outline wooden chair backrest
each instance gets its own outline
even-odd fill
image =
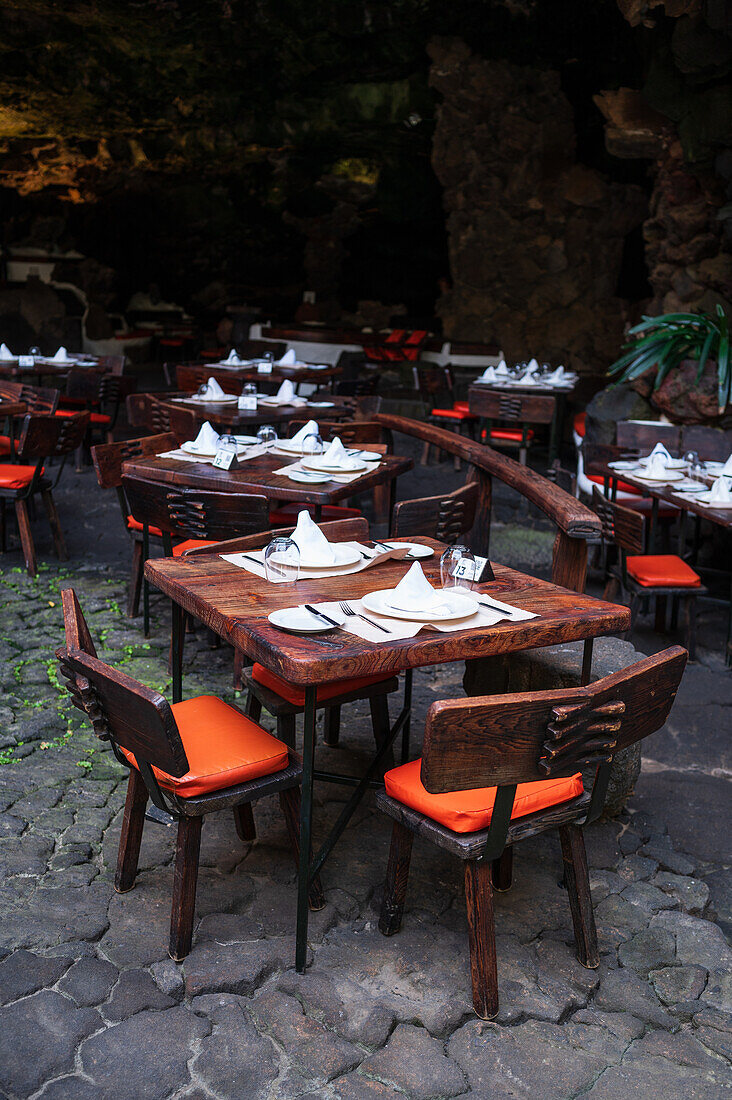
[[[318,420],[319,434],[324,441],[330,441],[337,436],[346,447],[361,446],[368,444],[389,443],[392,435],[378,423],[367,421],[322,421]],[[289,428],[289,434],[291,438],[307,421],[290,421]]]
[[[365,394],[355,397],[355,404],[354,419],[358,421],[365,420],[369,420],[378,413],[380,412],[383,402],[383,396],[375,394]]]
[[[538,423],[540,424],[551,423],[555,414],[556,398],[550,395],[530,394],[521,394],[510,392],[500,392],[485,386],[472,386],[469,392],[469,404],[471,413],[489,419],[526,424]]]
[[[208,382],[209,378],[214,377],[226,393],[240,395],[242,387],[242,381],[234,372],[218,369],[212,367],[190,364],[177,364],[176,369],[176,384],[178,389],[186,393],[195,393],[202,384]]]
[[[0,380],[0,397],[10,401],[19,401],[25,404],[29,412],[48,413],[54,413],[58,405],[60,394],[58,389],[46,387],[35,387],[28,384]]]
[[[126,356],[124,355],[114,355],[100,356],[98,359],[98,366],[111,375],[120,376],[124,374],[126,363]]]
[[[575,472],[562,467],[560,459],[555,459],[551,467],[546,472],[546,477],[564,491],[575,496],[576,488],[576,476]]]
[[[43,414],[31,414],[25,416],[18,447],[18,457],[21,462],[52,457],[61,457],[75,451],[83,442],[89,423],[89,413],[81,412],[64,418]]]
[[[660,422],[647,423],[635,421],[619,421],[616,426],[616,442],[618,446],[631,449],[635,449],[642,453],[647,453],[657,442],[661,442],[670,452],[678,452],[680,445],[681,430],[679,426]]]
[[[612,543],[619,547],[624,553],[635,554],[643,553],[645,543],[644,536],[644,517],[639,513],[610,500],[603,494],[598,486],[593,485],[593,508],[601,522],[604,542]]]
[[[176,436],[179,443],[195,439],[200,429],[200,420],[195,410],[193,409],[160,402],[157,414],[162,422],[168,421],[170,431]]]
[[[186,557],[204,553],[226,553],[243,552],[264,547],[275,537],[292,533],[294,526],[262,530],[258,532],[222,542],[210,547],[193,549],[185,553]],[[322,522],[317,525],[330,542],[362,541],[369,538],[370,532],[368,521],[362,517]]]
[[[478,482],[471,482],[448,494],[399,502],[393,511],[391,532],[394,537],[405,537],[421,535],[437,539],[451,545],[462,535],[469,531],[473,526],[478,499]]]
[[[137,457],[158,454],[177,447],[177,437],[171,432],[126,441],[96,445],[90,449],[98,482],[102,489],[122,487],[122,466],[124,462]]]
[[[274,359],[280,359],[285,353],[287,349],[286,341],[276,342],[259,339],[247,339],[238,342],[236,346],[240,358],[251,359],[265,356],[270,353]]]
[[[70,650],[80,650],[92,656],[97,658],[97,651],[74,589],[70,587],[62,590],[61,595],[65,632],[66,648]]]
[[[201,539],[226,539],[232,536],[261,531],[268,525],[269,501],[265,495],[244,494],[175,487],[163,482],[123,476],[122,486],[131,512],[140,523],[156,526],[174,536]]]
[[[732,432],[704,425],[684,425],[681,429],[680,455],[690,452],[696,452],[701,460],[725,462],[732,452]]]
[[[446,405],[451,406],[453,398],[453,383],[451,371],[446,367],[433,364],[413,363],[412,368],[412,376],[415,388],[425,403],[431,407]]]
[[[608,765],[615,754],[661,728],[670,712],[688,656],[685,650],[677,645],[584,687],[433,702],[427,714],[421,771],[422,783],[431,794],[491,786],[503,786],[571,775],[588,765]]]
[[[173,432],[180,441],[194,438],[198,431],[198,420],[194,410],[170,405],[150,394],[132,394],[127,397],[127,415],[130,426],[144,428],[154,434]]]
[[[145,764],[155,767],[174,777],[180,777],[190,769],[185,751],[170,705],[160,693],[147,687],[120,670],[115,669],[85,652],[67,649],[62,659],[75,679],[76,688],[98,736],[112,740],[115,744],[133,753],[141,770]]]
[[[100,369],[91,368],[84,368],[70,369],[67,375],[65,397],[77,401],[85,401],[89,403],[98,403],[100,398],[100,390],[104,374]]]

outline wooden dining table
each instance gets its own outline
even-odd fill
[[[262,372],[256,366],[245,364],[229,366],[224,363],[192,362],[184,365],[209,370],[213,374],[241,382],[280,383],[285,380],[291,380],[294,384],[307,383],[318,385],[324,382],[330,385],[343,375],[342,368],[332,365],[324,365],[322,369],[315,369],[307,365],[281,366],[273,364],[271,371]]]
[[[726,529],[732,528],[732,508],[716,508],[703,504],[696,499],[696,494],[674,490],[674,482],[653,484],[641,479],[632,471],[614,469],[606,462],[592,464],[588,472],[602,476],[614,499],[618,480],[631,485],[641,495],[646,495],[653,499],[654,503],[653,507],[654,519],[657,518],[658,505],[662,502],[672,504],[686,513],[691,513]],[[701,481],[711,487],[717,477],[708,474],[694,479]]]
[[[157,456],[139,456],[125,462],[121,471],[125,475],[166,482],[175,486],[260,495],[266,495],[269,499],[315,505],[315,521],[321,518],[322,507],[370,491],[379,486],[390,485],[389,517],[392,513],[398,477],[413,467],[413,459],[404,456],[384,455],[378,464],[368,463],[369,468],[352,481],[345,483],[330,481],[308,485],[293,481],[275,471],[296,462],[297,456],[278,453],[268,453],[242,462],[237,470],[229,471],[216,468],[209,463],[184,461]]]
[[[582,595],[494,563],[495,579],[479,585],[479,591],[538,615],[534,618],[445,632],[423,630],[411,638],[389,638],[374,644],[338,628],[326,636],[340,648],[323,645],[322,638],[288,633],[273,626],[267,618],[271,612],[289,606],[338,600],[356,600],[372,591],[392,588],[401,580],[411,563],[390,559],[362,572],[334,577],[298,580],[294,585],[271,584],[216,554],[198,554],[188,557],[152,559],[145,563],[146,579],[171,599],[173,610],[173,668],[178,668],[184,613],[190,614],[251,658],[304,691],[303,769],[295,967],[305,970],[308,922],[307,884],[319,872],[369,786],[376,784],[388,751],[399,733],[410,729],[412,670],[430,665],[492,656],[584,639],[583,682],[589,682],[592,639],[626,630],[630,624],[629,608]],[[405,673],[403,707],[362,776],[344,775],[316,770],[314,758],[317,685],[381,673]],[[313,784],[315,779],[352,786],[353,792],[315,857],[311,859]],[[446,545],[422,537],[410,539],[431,547],[435,554],[421,563],[431,584],[440,585],[440,556]],[[180,673],[173,684],[173,701],[181,699]]]
[[[222,430],[256,429],[263,424],[280,425],[321,416],[327,416],[328,420],[341,419],[349,419],[353,416],[351,409],[343,404],[328,403],[326,407],[320,403],[313,405],[287,405],[275,406],[259,404],[256,410],[240,410],[236,403],[211,401],[201,402],[188,400],[178,397],[165,398],[165,403],[193,411],[200,422],[208,421],[216,427],[221,426]]]

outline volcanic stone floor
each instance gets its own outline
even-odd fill
[[[713,1100],[732,1095],[732,930],[729,779],[732,682],[718,653],[720,621],[703,618],[701,661],[689,668],[668,726],[645,745],[644,773],[623,817],[586,830],[602,962],[597,972],[576,963],[556,837],[525,842],[517,852],[513,890],[496,898],[501,1015],[490,1025],[475,1019],[470,1003],[466,925],[459,864],[436,849],[416,841],[404,925],[400,935],[385,940],[376,925],[391,828],[367,799],[323,871],[328,906],[311,918],[310,967],[302,977],[293,970],[294,870],[277,802],[268,799],[255,806],[258,840],[243,845],[228,814],[212,815],[204,825],[194,948],[181,966],[166,957],[174,832],[147,822],[136,888],[117,896],[112,884],[125,784],[124,772],[60,693],[53,655],[62,638],[59,589],[73,583],[103,658],[165,691],[169,612],[161,598],[154,603],[152,637],[124,616],[127,544],[114,501],[102,496],[89,474],[68,471],[59,498],[73,561],[64,567],[47,566],[33,582],[21,571],[18,553],[6,554],[0,584],[0,1097],[75,1100],[313,1096],[354,1100],[402,1095],[420,1100],[463,1095],[494,1100],[630,1099]],[[185,692],[217,692],[232,701],[230,649],[210,649],[203,630],[186,639]],[[515,511],[513,524],[495,532],[494,557],[534,571],[548,571],[553,537]],[[322,766],[357,770],[371,746],[367,709],[355,705],[344,722],[340,748],[317,750]],[[439,666],[416,673],[416,734],[430,701],[461,693],[462,666]],[[332,823],[349,792],[339,787],[316,788],[316,834]],[[642,628],[635,644],[649,652],[665,643]],[[40,556],[49,561],[43,520],[36,523]]]

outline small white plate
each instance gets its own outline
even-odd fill
[[[268,614],[268,620],[275,626],[294,633],[305,634],[321,633],[335,629],[302,607],[281,609]],[[327,616],[342,625],[345,619],[339,612],[329,612]]]
[[[331,544],[335,554],[335,560],[331,563],[324,563],[320,561],[316,561],[300,556],[300,567],[310,569],[330,569],[355,564],[361,560],[361,553],[353,547],[340,544]],[[276,563],[288,562],[287,551],[272,554],[272,560]]]
[[[714,474],[720,474],[722,471],[725,463],[713,461],[707,461],[703,463],[703,464],[707,472]]]
[[[440,606],[444,609],[440,612],[427,609],[419,611],[411,611],[394,606],[392,602],[395,590],[382,590],[370,593],[362,597],[362,603],[369,610],[382,615],[410,621],[429,622],[450,621],[469,617],[477,612],[478,608],[477,602],[468,595],[440,590],[435,590],[440,598]]]
[[[287,455],[300,457],[302,453],[302,444],[298,443],[293,445],[291,440],[286,440],[278,439],[273,450]]]
[[[327,474],[313,474],[295,470],[287,473],[287,478],[298,483],[315,485],[330,482],[331,476]]]
[[[608,466],[612,469],[618,471],[623,471],[627,472],[634,470],[638,467],[638,462],[635,460],[616,460],[608,463]]]
[[[665,474],[656,476],[646,472],[639,471],[634,475],[636,479],[656,484],[661,484],[674,483],[685,479],[685,475],[679,471],[675,470],[668,470]]]
[[[684,459],[672,459],[667,459],[665,465],[667,470],[678,470],[683,469],[688,465]],[[644,466],[648,464],[648,460],[642,460],[640,464]]]
[[[357,455],[350,456],[360,459],[365,462],[379,462],[384,456],[377,452],[373,452],[366,450],[358,450]],[[350,450],[354,450],[357,448],[352,448]]]
[[[410,550],[408,557],[415,559],[425,559],[433,556],[435,552],[433,548],[419,544],[400,542],[392,542],[391,540],[386,544],[392,547],[399,546],[408,546]]]
[[[189,454],[197,457],[208,458],[212,458],[216,456],[216,450],[202,449],[194,446],[192,442],[185,442],[180,445],[180,449]],[[237,455],[242,455],[246,453],[247,448],[243,446],[237,446]]]
[[[316,402],[312,401],[307,402],[308,407],[317,408],[331,408],[335,407],[335,403],[326,401],[322,402],[320,401]]]
[[[226,395],[223,397],[211,397],[207,396],[203,397],[198,395],[194,395],[188,399],[194,403],[218,405],[221,404],[230,404],[238,402],[238,395]]]
[[[354,464],[347,468],[325,463],[324,456],[314,455],[303,459],[302,464],[305,468],[314,470],[318,472],[325,472],[349,474],[356,473],[367,469],[367,463],[359,458],[354,456],[350,461]]]
[[[698,482],[694,483],[689,482],[687,485],[683,483],[677,486],[674,491],[679,493],[690,494],[704,493],[709,491],[706,485]]]

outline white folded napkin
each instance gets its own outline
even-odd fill
[[[205,396],[209,398],[219,399],[227,396],[214,376],[210,376],[206,384]]]
[[[732,503],[732,493],[727,479],[723,477],[719,477],[713,485],[710,491],[708,501],[711,504],[722,504],[727,505]]]
[[[281,366],[291,366],[296,364],[296,355],[294,349],[288,349],[280,360],[275,361],[274,365]]]
[[[496,380],[497,374],[496,369],[492,366],[488,366],[480,377],[480,381],[492,382]]]
[[[536,358],[532,358],[528,363],[527,374],[533,374],[538,372],[539,366],[538,362]]]
[[[667,462],[672,461],[671,455],[663,444],[659,442],[654,447],[650,453],[645,459],[641,459],[640,462],[650,464],[654,458],[660,457],[663,461],[664,468],[666,466]]]
[[[337,435],[322,456],[322,465],[326,467],[333,467],[344,470],[352,470],[357,469],[361,466],[361,462],[355,457],[349,456],[346,452],[342,442]]]
[[[496,369],[496,376],[505,377],[509,376],[509,371],[506,362],[502,359],[499,363]]]
[[[331,565],[335,563],[336,557],[335,551],[325,536],[312,519],[307,510],[302,510],[298,515],[297,523],[291,538],[297,545],[300,551],[301,559],[320,565]]]
[[[426,577],[419,562],[415,562],[395,588],[390,599],[391,604],[396,608],[411,611],[433,610],[444,603],[443,592],[434,589]]]
[[[210,453],[216,451],[219,440],[219,434],[215,431],[210,423],[206,420],[202,425],[196,439],[190,443],[191,449],[206,453]]]
[[[64,346],[61,346],[53,356],[51,361],[58,362],[65,362],[69,361],[69,358],[67,350]]]
[[[295,390],[293,382],[289,380],[285,380],[281,384],[277,392],[276,397],[279,402],[284,404],[291,402],[295,397]]]
[[[1,343],[0,346],[0,360],[4,361],[13,360],[16,358],[5,343]]]
[[[307,435],[315,434],[315,435],[319,434],[319,430],[317,422],[313,420],[309,420],[302,428],[300,428],[290,440],[290,444],[302,444]]]
[[[728,475],[732,475],[732,455],[730,455],[724,464],[722,468],[722,473]]]
[[[541,380],[534,372],[528,369],[519,380],[522,386],[538,386],[542,384]]]
[[[235,349],[231,349],[231,350],[227,359],[222,361],[228,364],[232,364],[237,365],[241,364],[241,360],[237,353],[236,353]]]
[[[663,454],[658,453],[651,456],[649,461],[645,462],[645,473],[654,478],[662,477],[667,474],[668,468],[666,458]]]
[[[563,366],[560,365],[546,376],[545,380],[546,382],[555,383],[566,381],[568,377]]]

